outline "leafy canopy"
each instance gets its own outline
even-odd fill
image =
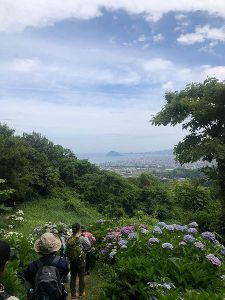
[[[225,161],[225,81],[221,82],[215,78],[209,78],[202,83],[194,83],[187,85],[185,89],[180,91],[171,92],[165,93],[166,104],[161,111],[156,114],[152,120],[152,124],[165,126],[169,124],[174,126],[182,122],[182,128],[189,131],[185,138],[180,142],[176,146],[174,150],[177,159],[181,164],[200,160],[212,162],[214,160],[220,163]]]

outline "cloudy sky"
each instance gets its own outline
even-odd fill
[[[54,142],[70,148],[76,153],[89,152],[103,152],[114,150],[123,152],[132,151],[148,151],[172,148],[184,135],[180,127],[153,127],[148,121],[163,105],[165,91],[182,89],[188,83],[204,80],[208,76],[214,76],[225,80],[225,4],[224,0],[107,0],[0,0],[0,122],[5,122],[19,133],[37,131],[45,135]]]

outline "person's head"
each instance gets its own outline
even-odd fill
[[[53,234],[49,232],[45,232],[38,240],[35,241],[34,246],[34,250],[38,253],[44,255],[48,255],[56,252],[61,248],[62,244],[59,238],[57,237]]]
[[[4,241],[0,240],[0,274],[4,271],[5,267],[6,264],[10,257],[10,247],[8,243]]]
[[[76,234],[81,231],[81,225],[78,223],[76,223],[72,225],[72,230],[73,234]]]

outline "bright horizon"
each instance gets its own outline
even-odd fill
[[[156,127],[151,125],[149,121],[154,114],[159,111],[164,103],[164,93],[169,90],[179,90],[189,83],[203,81],[208,76],[215,76],[221,80],[225,79],[224,47],[225,37],[225,5],[223,0],[190,1],[174,0],[167,3],[162,0],[139,0],[130,1],[124,0],[112,1],[100,0],[80,1],[22,0],[24,1],[0,0],[0,117],[0,121],[15,129],[17,133],[37,131],[44,135],[55,143],[71,149],[75,153],[106,153],[112,150],[120,152],[148,152],[173,148],[184,135],[181,126],[173,127]]]

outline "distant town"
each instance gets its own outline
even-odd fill
[[[176,162],[172,150],[164,150],[162,151],[153,152],[137,153],[120,153],[115,151],[111,151],[105,155],[105,161],[99,162],[95,162],[101,169],[115,172],[127,178],[130,177],[134,177],[138,176],[143,173],[150,173],[158,177],[162,180],[174,179],[179,180],[183,180],[187,178],[197,178],[204,177],[200,169],[207,165],[201,161],[197,162],[183,165],[183,166]]]

